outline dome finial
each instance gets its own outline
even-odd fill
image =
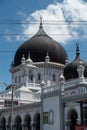
[[[79,43],[76,43],[76,55],[77,57],[80,53],[79,48]]]
[[[65,64],[66,66],[68,63],[68,57],[66,57]]]
[[[40,18],[40,29],[43,28],[42,19],[41,15]]]

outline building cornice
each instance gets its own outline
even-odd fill
[[[32,103],[24,105],[25,104],[18,106],[14,106],[13,109],[13,113],[15,113],[15,111],[23,111],[27,109],[37,109],[38,108],[39,109],[41,105],[40,106],[41,102],[34,102],[36,103]],[[11,108],[5,108],[0,110],[0,114],[10,112]]]

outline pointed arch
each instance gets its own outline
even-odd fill
[[[38,80],[39,82],[41,79],[41,73],[39,73],[37,74]]]
[[[85,121],[84,119],[84,124],[87,124],[87,107],[85,107],[84,110],[84,115]]]
[[[15,126],[14,124],[15,130],[22,130],[22,120],[20,116],[21,115],[17,115],[15,118]]]
[[[2,130],[6,130],[6,119],[7,118],[3,117],[1,119],[1,126]]]
[[[68,112],[67,117],[70,122],[69,121],[70,129],[71,130],[75,130],[75,125],[77,125],[77,121],[78,115],[76,110],[74,109],[70,109]]]
[[[31,116],[27,113],[24,117],[24,127],[27,127],[29,129],[27,130],[31,130]]]
[[[40,114],[41,113],[37,112],[34,117],[34,121],[36,125],[36,130],[40,130]]]
[[[57,81],[56,80],[56,74],[54,72],[52,76],[53,82]]]

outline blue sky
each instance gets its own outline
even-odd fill
[[[2,83],[4,81],[9,84],[11,83],[11,75],[9,71],[10,67],[11,64],[14,58],[15,53],[17,49],[23,42],[27,40],[33,35],[36,33],[39,27],[40,16],[44,17],[43,18],[43,22],[44,30],[54,39],[64,46],[68,54],[69,60],[70,63],[75,57],[75,45],[78,41],[82,60],[83,58],[86,62],[87,60],[87,24],[87,4],[86,0],[45,0],[47,1],[41,0],[12,0],[0,0],[0,81],[2,87],[0,89],[3,89],[4,87]],[[27,24],[20,24],[26,21],[30,22]],[[9,35],[11,34],[25,34],[23,35]],[[6,35],[1,35],[2,34],[8,34]],[[30,35],[25,35],[28,34]]]

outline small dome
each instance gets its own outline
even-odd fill
[[[63,75],[62,73],[59,77],[59,81],[61,81],[65,80]]]
[[[24,53],[25,58],[28,59],[28,53],[29,51],[31,55],[31,59],[34,61],[32,62],[44,62],[45,60],[46,55],[48,52],[50,59],[51,62],[55,62],[63,64],[65,64],[65,59],[66,61],[67,54],[64,48],[57,42],[47,35],[43,29],[42,22],[42,20],[41,20],[39,29],[37,33],[30,39],[23,44],[19,47],[15,54],[14,60],[14,64],[15,66],[20,65],[21,61],[21,59]]]
[[[46,63],[50,62],[50,58],[48,54],[48,52],[46,58],[45,56],[45,61]]]
[[[30,57],[30,53],[29,51],[28,58],[26,61],[27,64],[33,64],[33,62],[31,58]]]
[[[80,57],[79,47],[77,43],[76,46],[76,56],[73,62],[66,64],[65,68],[64,69],[64,74],[65,80],[68,80],[78,78],[78,75],[77,68],[80,62],[82,63],[85,69],[84,73],[84,77],[87,77],[87,63],[83,61]]]

